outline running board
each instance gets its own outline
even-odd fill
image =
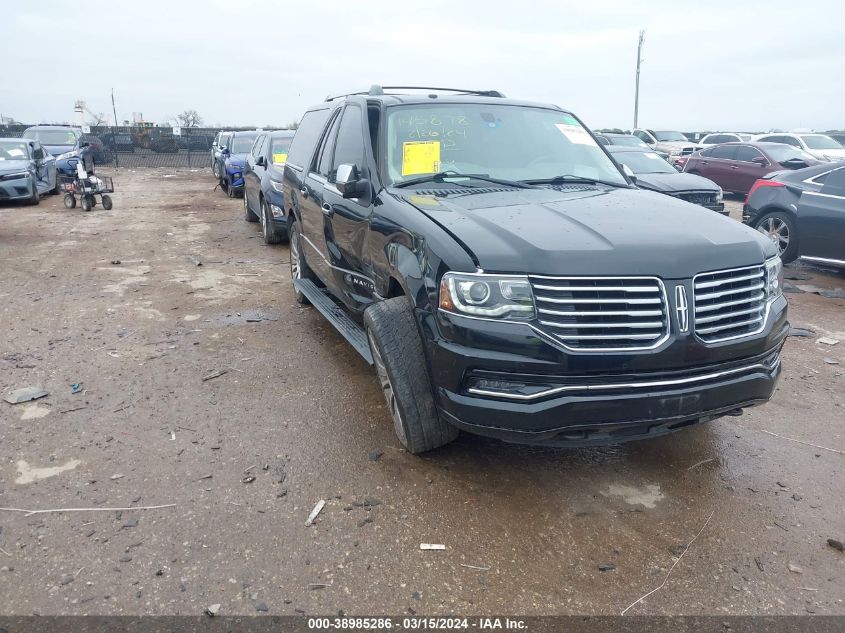
[[[294,285],[311,303],[339,332],[369,364],[373,366],[373,359],[365,331],[355,320],[325,292],[316,286],[312,281],[305,279],[295,279]]]

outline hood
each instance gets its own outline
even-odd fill
[[[27,171],[31,168],[31,162],[28,160],[2,160],[0,163],[0,174],[14,173],[18,172]]]
[[[647,189],[664,193],[670,193],[686,191],[698,191],[719,192],[719,186],[709,179],[693,174],[678,172],[674,173],[651,173],[637,174],[637,186],[641,188]]]
[[[53,156],[58,156],[64,153],[75,150],[76,145],[43,145],[44,149]]]
[[[845,148],[841,149],[834,149],[812,150],[808,150],[812,155],[823,160],[830,158],[836,160],[840,160],[845,159]]]
[[[559,275],[653,275],[668,279],[685,279],[703,271],[755,265],[776,254],[775,245],[755,230],[706,209],[661,194],[635,189],[569,188],[565,192],[546,188],[434,197],[403,190],[401,196],[455,236],[475,259],[479,268],[489,272]]]
[[[226,158],[225,163],[232,166],[238,166],[242,167],[245,163],[247,154],[243,153],[244,154],[231,154]]]

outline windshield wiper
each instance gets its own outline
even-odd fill
[[[565,174],[550,178],[540,179],[529,179],[521,181],[532,185],[545,184],[560,184],[564,183],[589,184],[601,184],[614,187],[623,187],[627,188],[629,185],[623,182],[621,183],[569,174]]]
[[[445,178],[463,178],[479,180],[486,182],[522,189],[533,188],[531,184],[524,181],[514,181],[490,177],[489,175],[483,174],[468,174],[460,173],[452,170],[448,170],[415,178],[394,184],[394,186],[398,188],[431,182],[445,182]],[[473,187],[464,183],[452,183],[461,186]]]

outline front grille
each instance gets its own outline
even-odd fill
[[[766,305],[765,294],[765,266],[756,266],[698,274],[694,279],[695,332],[705,342],[713,342],[758,333],[764,326]]]
[[[683,147],[681,151],[681,155],[688,155],[692,154],[695,150],[695,148],[693,147]]]
[[[539,326],[543,331],[569,348],[590,351],[651,349],[662,343],[668,335],[668,321],[665,293],[662,283],[654,277],[552,277],[530,276],[530,280],[535,297]]]
[[[699,205],[712,205],[716,204],[717,193],[695,192],[678,193],[678,197],[688,202]]]

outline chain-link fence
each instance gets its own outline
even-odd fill
[[[219,132],[254,128],[203,128],[195,127],[185,128],[130,126],[91,126],[89,131],[83,132],[81,140],[90,143],[96,165],[136,168],[161,167],[186,168],[211,168],[211,145]],[[0,125],[0,137],[21,137],[26,129],[33,126],[17,125]],[[40,138],[43,145],[52,145],[47,138]]]

